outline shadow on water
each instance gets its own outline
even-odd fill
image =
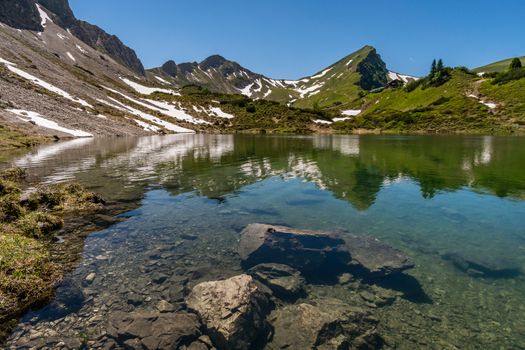
[[[463,272],[472,277],[479,278],[502,279],[509,279],[516,278],[523,275],[521,268],[513,266],[499,265],[481,260],[475,260],[471,258],[465,257],[457,253],[447,253],[441,255],[441,258],[452,263],[453,266],[460,271]]]

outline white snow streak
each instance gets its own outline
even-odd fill
[[[345,110],[341,112],[341,114],[349,116],[355,116],[359,115],[362,111],[363,110]]]
[[[94,108],[90,104],[83,100],[77,97],[71,95],[63,90],[32,75],[16,67],[16,65],[8,61],[4,60],[0,58],[0,62],[5,64],[10,71],[16,74],[25,79],[29,80],[35,84],[40,86],[45,89],[49,91],[59,95],[74,102],[78,103],[86,107]]]
[[[149,95],[155,92],[159,92],[169,94],[176,95],[180,95],[179,93],[173,90],[169,89],[158,88],[148,87],[135,82],[130,80],[129,79],[120,77],[121,80],[140,94]]]
[[[322,124],[326,124],[328,125],[333,123],[330,121],[319,119],[313,120],[314,123]]]
[[[41,20],[41,26],[45,28],[46,24],[49,22],[53,22],[46,12],[45,12],[39,4],[36,4],[37,9],[39,13]]]
[[[169,82],[162,78],[158,76],[155,76],[156,79],[165,84],[170,84]]]
[[[328,68],[320,73],[316,75],[311,77],[311,79],[317,79],[322,77],[327,74],[330,70],[332,70],[333,67],[329,67],[331,68]]]
[[[250,90],[251,90],[254,84],[253,82],[252,84],[250,84],[244,88],[242,89],[238,89],[242,95],[244,95],[250,97],[252,94]]]
[[[88,51],[84,49],[79,45],[77,43],[76,47],[81,53],[86,54],[88,53]]]
[[[231,119],[235,117],[234,115],[223,112],[220,108],[216,107],[211,107],[210,105],[210,112],[221,118]]]
[[[93,135],[84,131],[76,129],[70,129],[63,127],[59,126],[56,122],[46,119],[39,114],[35,112],[17,109],[8,109],[6,110],[16,115],[20,119],[28,122],[32,122],[39,126],[69,134],[73,136],[80,137],[92,137]]]
[[[76,62],[76,60],[74,56],[69,52],[66,53],[67,55],[72,61]]]

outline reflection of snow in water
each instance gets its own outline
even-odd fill
[[[481,164],[485,165],[490,163],[492,159],[493,151],[493,138],[490,136],[486,136],[484,137],[483,138],[482,149],[480,153],[476,152],[473,163],[476,167],[477,166]],[[465,163],[463,166],[464,170],[465,168]]]
[[[274,171],[271,163],[269,159],[266,158],[260,161],[249,160],[240,165],[240,172],[246,176],[255,177],[259,179],[265,178],[269,176],[277,175],[281,172],[277,171]]]
[[[285,178],[302,178],[306,181],[312,182],[318,185],[320,189],[325,189],[326,187],[322,180],[323,175],[316,162],[307,160],[301,157],[297,157],[294,155],[290,155],[288,158],[288,165],[289,169],[285,175]]]
[[[67,181],[74,180],[77,173],[88,170],[96,165],[96,156],[91,156],[73,162],[68,166],[64,167],[56,168],[54,172],[50,175],[43,178],[41,182],[45,184],[59,183]]]
[[[27,167],[37,165],[49,159],[53,158],[62,153],[66,151],[74,149],[83,147],[93,142],[94,138],[81,138],[68,141],[56,143],[49,145],[42,146],[36,149],[32,152],[20,158],[15,161],[15,165],[21,167]]]
[[[329,149],[337,151],[344,155],[352,156],[356,156],[360,154],[359,136],[343,136],[335,135],[328,137],[321,135],[317,135],[313,137],[313,144],[314,148],[321,149]]]
[[[181,168],[183,159],[191,155],[196,159],[204,159],[208,158],[215,162],[219,161],[222,156],[233,151],[234,147],[233,135],[187,135],[181,134],[161,137],[146,137],[140,138],[135,147],[128,152],[106,160],[101,165],[102,168],[122,169],[122,175],[130,181],[139,181],[159,175],[155,169],[155,165],[162,163],[171,162],[170,167]]]

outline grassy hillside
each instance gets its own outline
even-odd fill
[[[492,73],[505,71],[509,66],[512,60],[512,58],[511,58],[504,60],[493,63],[480,67],[474,69],[473,71],[477,72]],[[519,58],[524,66],[525,66],[525,56]]]
[[[474,74],[461,69],[453,69],[451,73],[451,78],[444,84],[436,87],[432,86],[428,87],[420,86],[411,92],[406,88],[387,89],[377,94],[369,94],[362,99],[363,113],[353,119],[333,124],[335,129],[342,132],[349,132],[358,129],[378,130],[384,132],[425,132],[502,133],[510,133],[521,130],[518,122],[523,122],[525,79],[502,85],[492,85],[490,80],[483,79]]]
[[[189,86],[181,90],[181,96],[168,95],[158,93],[154,96],[162,101],[178,102],[183,109],[192,110],[194,106],[211,107],[219,107],[223,112],[234,115],[234,119],[215,118],[213,124],[205,131],[212,132],[241,132],[264,133],[297,134],[307,134],[317,131],[316,126],[311,120],[318,119],[324,119],[337,116],[337,114],[325,111],[316,111],[289,107],[274,101],[260,100],[254,100],[242,95],[223,94],[213,93],[196,86]],[[206,112],[192,113],[196,117],[206,118]]]

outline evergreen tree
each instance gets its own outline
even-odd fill
[[[442,59],[439,59],[437,63],[436,69],[438,72],[442,72],[444,69],[444,65]]]
[[[436,61],[435,59],[432,61],[430,74],[432,77],[436,72]]]
[[[518,58],[514,58],[511,62],[510,66],[510,70],[513,70],[522,68],[522,64],[520,59]]]

